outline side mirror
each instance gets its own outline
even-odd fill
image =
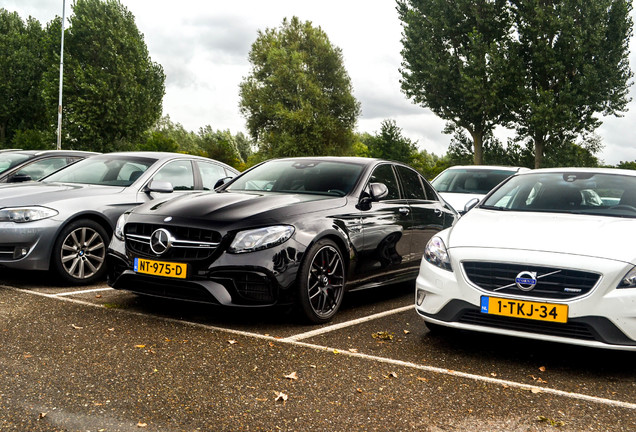
[[[472,199],[468,201],[465,205],[462,213],[460,214],[464,214],[466,213],[477,205],[480,201],[480,199],[478,198],[472,198]]]
[[[14,183],[21,182],[32,181],[32,177],[30,175],[26,174],[16,174],[12,176],[11,176],[7,179],[7,183]]]
[[[367,210],[371,208],[371,202],[378,201],[384,198],[388,195],[388,189],[386,185],[382,183],[370,183],[368,187],[369,192],[363,192],[363,193],[358,203],[357,207],[363,210]]]
[[[152,180],[146,187],[144,191],[147,192],[170,193],[171,193],[175,190],[170,182],[156,180]]]
[[[388,195],[388,189],[386,185],[382,183],[370,183],[369,188],[372,200],[374,201],[378,201],[384,198]]]
[[[219,179],[215,184],[213,188],[213,189],[217,190],[216,189],[224,185],[230,181],[233,177],[229,176],[228,177],[224,177]]]

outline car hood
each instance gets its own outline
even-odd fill
[[[148,214],[191,219],[206,219],[230,222],[253,219],[257,218],[263,222],[275,221],[301,214],[327,210],[345,205],[347,198],[304,194],[292,194],[245,192],[223,192],[219,193],[203,192],[188,195],[160,202],[148,203],[136,208],[134,212],[138,214]]]
[[[80,198],[111,194],[121,192],[123,188],[108,186],[62,183],[48,183],[34,182],[32,183],[27,183],[4,185],[0,186],[0,207],[38,205],[44,205],[73,198]]]
[[[447,245],[449,249],[463,247],[470,247],[542,251],[611,259],[626,262],[636,262],[633,246],[636,241],[636,219],[567,214],[518,212],[487,210],[475,208],[458,220],[450,232]]]

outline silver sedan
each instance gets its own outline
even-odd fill
[[[0,267],[29,270],[55,270],[65,282],[73,284],[88,284],[104,277],[106,269],[105,260],[108,243],[118,218],[123,212],[137,205],[155,199],[162,199],[195,191],[212,190],[219,180],[235,176],[238,172],[229,166],[207,158],[174,153],[144,152],[124,152],[100,155],[80,161],[37,182],[24,183],[0,186]]]

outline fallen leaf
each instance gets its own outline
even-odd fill
[[[539,370],[543,372],[547,371],[546,370],[545,366],[541,366],[540,368],[539,366]]]
[[[357,353],[359,352],[358,349],[352,348],[351,347],[348,351],[353,353]]]
[[[276,394],[275,402],[282,400],[284,405],[288,399],[288,395],[284,393],[275,391],[274,393]]]
[[[239,343],[235,340],[228,340],[228,343],[231,345]]]
[[[147,346],[145,345],[135,345],[135,348],[144,348]]]
[[[43,412],[41,413],[39,413],[38,420],[42,419],[49,413]]]
[[[298,378],[297,374],[295,371],[287,375],[285,375],[285,377],[286,379],[295,380],[299,379]]]
[[[337,349],[334,349],[333,352],[334,354],[338,354],[341,352]]]
[[[537,388],[532,388],[531,391],[532,393],[536,394],[541,392],[541,390]]]
[[[408,330],[404,330],[404,334],[408,334],[411,332]]]
[[[317,368],[317,366],[312,364],[311,366],[310,364],[310,368],[315,368],[313,369]]]
[[[116,329],[112,328],[108,328],[107,330],[112,332],[113,331]]]
[[[417,377],[418,382],[419,381],[428,382],[428,379],[423,377]]]
[[[355,390],[359,393],[362,393],[364,391],[362,389],[358,388]]]
[[[71,324],[71,327],[75,329],[83,329],[83,327],[75,325],[76,324]]]
[[[394,335],[388,332],[384,331],[380,332],[377,332],[372,334],[373,339],[388,340],[393,340],[394,336]]]
[[[102,295],[101,294],[97,294],[95,297],[99,299],[100,298],[102,298]]]
[[[396,378],[398,377],[396,373],[394,372],[390,372],[389,374],[385,375],[385,378]]]
[[[139,428],[143,428],[147,427],[147,423],[138,422],[137,427]]]
[[[497,377],[497,373],[493,373],[495,372],[489,374],[493,377]]]

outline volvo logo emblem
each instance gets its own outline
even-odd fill
[[[166,229],[160,228],[153,232],[150,238],[150,248],[155,254],[160,255],[167,251],[171,246],[172,241],[172,237],[170,233]]]
[[[525,291],[531,291],[536,286],[537,282],[537,272],[523,271],[516,276],[515,281],[516,285],[520,290]]]

